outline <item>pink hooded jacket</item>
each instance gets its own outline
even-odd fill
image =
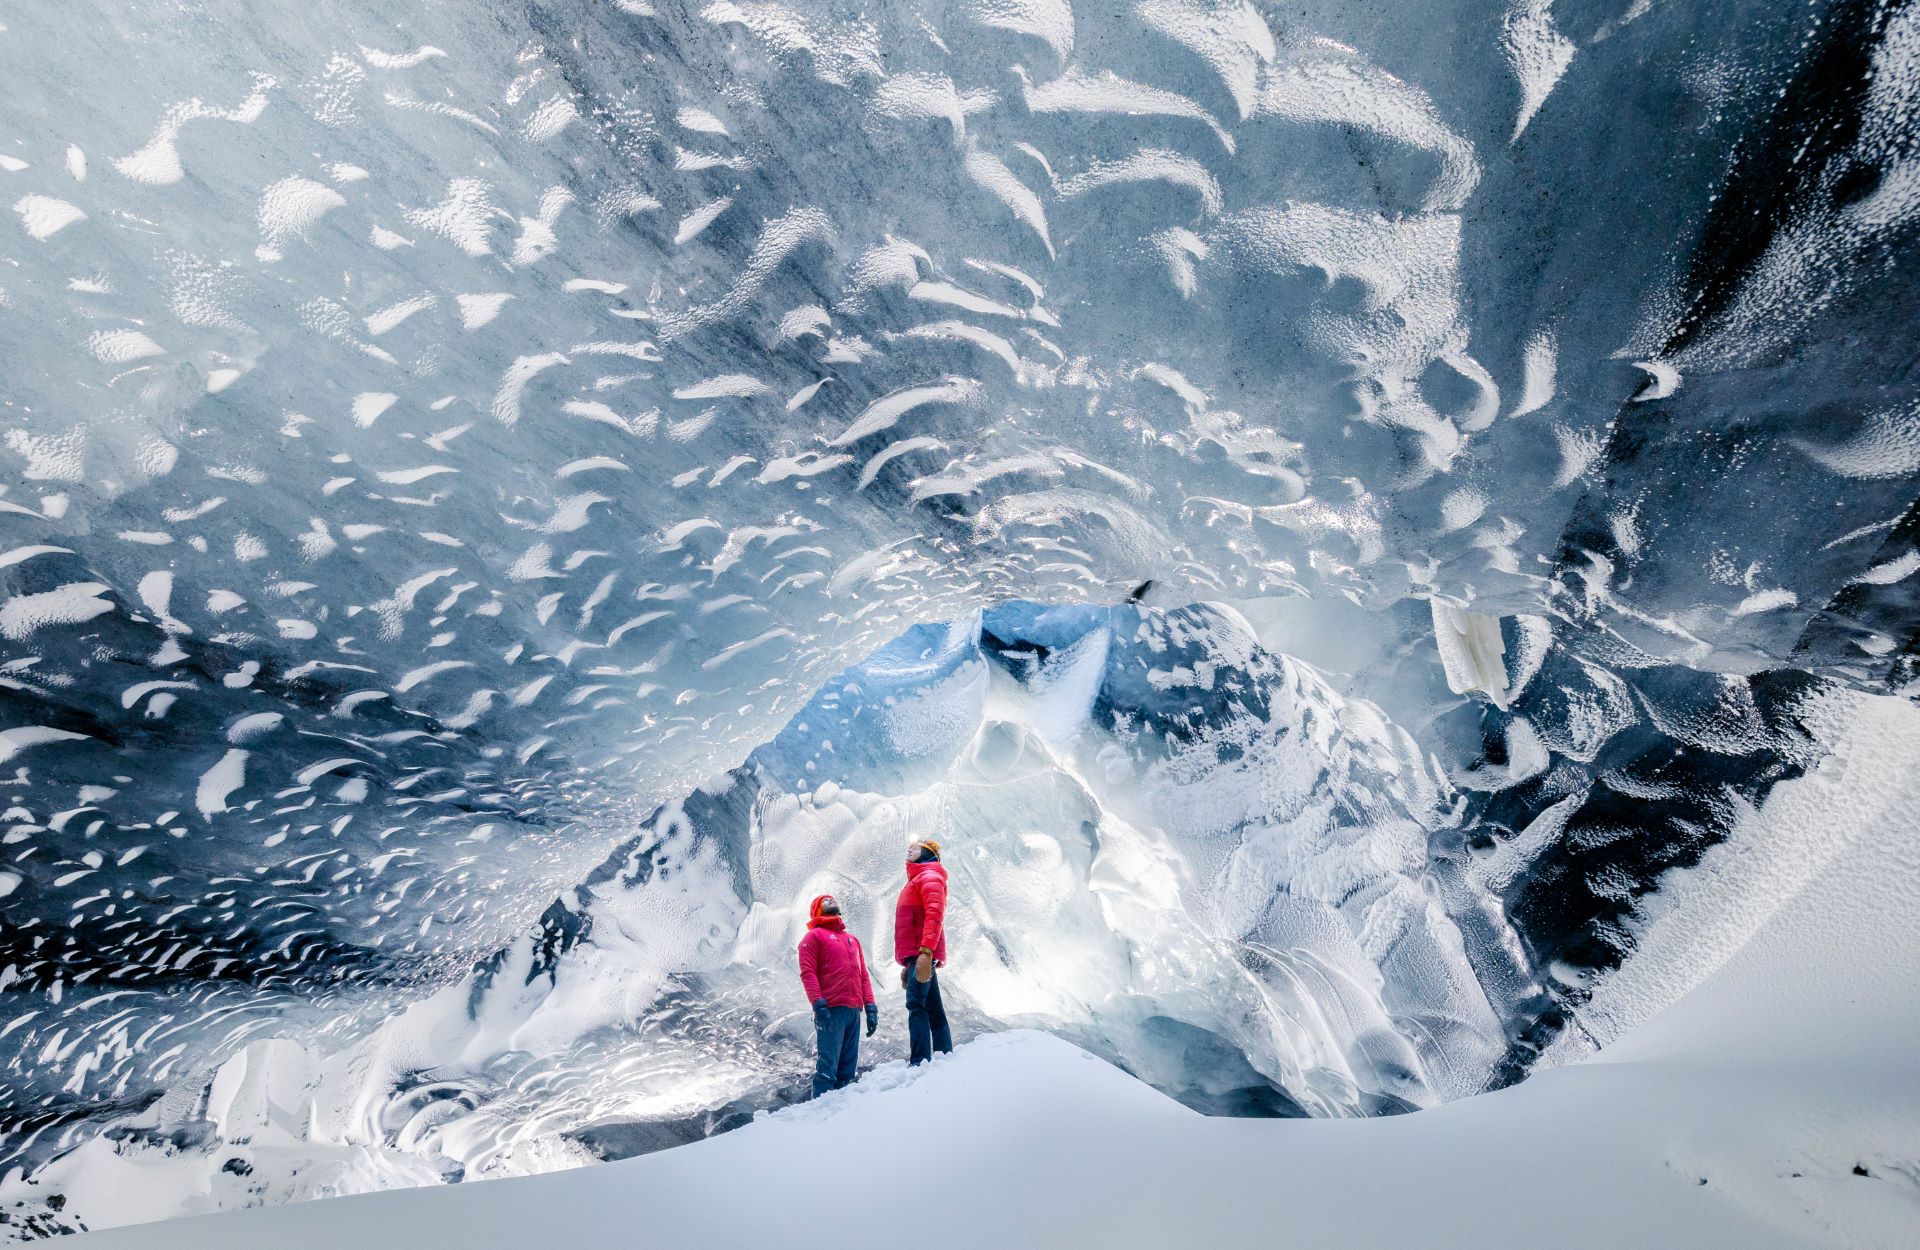
[[[841,916],[822,916],[818,910],[820,900],[815,899],[808,929],[798,946],[799,975],[810,1004],[825,998],[829,1006],[859,1008],[876,1002],[860,941],[846,930]]]
[[[896,960],[902,964],[914,962],[922,945],[931,948],[936,964],[944,964],[946,957],[943,922],[947,898],[947,874],[943,865],[938,860],[921,863],[907,863],[908,879],[898,898],[896,909],[895,940]]]

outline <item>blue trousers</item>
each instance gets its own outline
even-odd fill
[[[834,1006],[828,1008],[828,1019],[824,1026],[816,1025],[817,1062],[812,1084],[812,1096],[816,1098],[829,1091],[845,1087],[854,1081],[857,1067],[862,1012],[858,1008]]]
[[[953,1048],[951,1032],[939,990],[937,968],[926,983],[915,981],[909,964],[906,986],[906,1001],[910,1048],[910,1065],[928,1062],[935,1051],[950,1053]]]

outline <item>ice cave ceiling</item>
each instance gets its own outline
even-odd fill
[[[1033,872],[980,879],[980,934],[1005,976],[973,985],[978,1019],[1050,1019],[1203,1103],[1265,1089],[1282,1109],[1338,1114],[1421,1105],[1515,1077],[1570,1024],[1589,978],[1629,956],[1635,908],[1779,780],[1819,759],[1809,700],[1907,692],[1915,678],[1920,407],[1911,331],[1920,313],[1920,8],[1894,0],[1427,0],[800,3],[110,0],[9,6],[0,23],[0,761],[0,1099],[8,1159],[37,1164],[122,1116],[156,1130],[206,1115],[207,1073],[263,1038],[359,1040],[393,1006],[453,987],[473,1032],[393,1070],[492,1074],[490,1114],[567,1081],[499,1076],[498,1055],[591,1068],[581,1038],[639,1017],[748,1071],[780,989],[724,988],[823,870],[879,890],[914,822],[931,822]],[[1014,933],[1042,913],[1064,933],[1160,925],[1183,897],[1205,915],[1159,939],[1236,991],[1132,987],[1142,1011],[1033,989],[1048,958]],[[534,990],[568,957],[616,961],[625,941],[653,980],[541,1034]],[[1272,988],[1299,949],[1347,970],[1324,981],[1352,1027],[1313,1032]],[[418,1143],[421,1099],[342,1114],[336,1142]],[[751,1086],[744,1076],[682,1102],[714,1107]],[[1031,883],[1109,899],[1102,918]]]

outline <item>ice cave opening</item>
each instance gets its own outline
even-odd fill
[[[251,5],[235,0],[98,0],[0,13],[0,1034],[0,1241],[310,1198],[551,1171],[711,1137],[797,1097],[811,1039],[789,964],[809,893],[832,890],[870,949],[883,949],[902,847],[932,832],[952,851],[955,1021],[963,1036],[1042,1030],[1215,1117],[1369,1119],[1448,1106],[1592,1058],[1704,982],[1857,838],[1906,811],[1887,787],[1920,764],[1901,715],[1920,691],[1920,4],[1913,0],[1429,0],[1126,0],[559,0]]]

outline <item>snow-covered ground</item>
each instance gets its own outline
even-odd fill
[[[1062,1041],[1033,1031],[989,1035],[920,1073],[886,1064],[845,1093],[767,1117],[735,1133],[631,1161],[522,1179],[395,1192],[147,1225],[88,1235],[86,1250],[427,1245],[486,1250],[554,1245],[711,1247],[792,1244],[851,1246],[1313,1246],[1910,1247],[1920,1243],[1920,1075],[1913,1066],[1920,1016],[1920,809],[1913,777],[1868,754],[1797,783],[1811,823],[1732,847],[1728,856],[1766,856],[1783,835],[1833,850],[1703,983],[1589,1060],[1542,1073],[1519,1087],[1399,1118],[1260,1122],[1202,1117]],[[1916,714],[1904,707],[1883,728],[1897,739]],[[1848,828],[1850,812],[1878,817]]]

